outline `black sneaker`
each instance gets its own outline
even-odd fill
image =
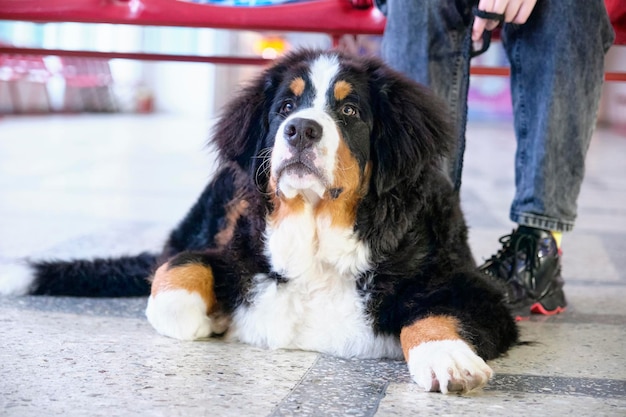
[[[510,234],[500,238],[503,247],[478,269],[494,279],[493,281],[497,287],[501,288],[505,296],[505,301],[517,320],[521,320],[533,314],[555,315],[564,311],[567,304],[562,287],[564,283],[561,274],[560,254],[555,241],[551,233],[540,229],[521,226]]]

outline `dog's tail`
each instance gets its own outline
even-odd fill
[[[127,256],[116,258],[98,258],[90,260],[50,261],[29,261],[0,266],[0,294],[11,295],[47,295],[93,297],[128,297],[149,295],[150,291],[150,283],[148,279],[155,269],[157,261],[157,255],[146,253],[142,253],[136,256]]]

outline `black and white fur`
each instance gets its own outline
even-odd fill
[[[6,275],[0,277],[1,292],[84,296],[148,296],[147,318],[160,334],[188,341],[218,334],[260,347],[314,350],[344,357],[373,358],[406,358],[413,379],[426,390],[465,391],[484,385],[493,373],[484,361],[500,355],[517,342],[517,329],[498,292],[488,285],[477,270],[467,241],[467,231],[457,194],[440,168],[453,136],[443,107],[427,89],[408,80],[375,59],[355,57],[336,52],[300,51],[280,59],[234,97],[226,108],[212,137],[219,154],[220,168],[189,213],[172,232],[161,254],[144,254],[124,258],[30,263],[28,276]],[[427,326],[431,323],[444,323],[440,328]],[[451,328],[455,336],[446,336]]]

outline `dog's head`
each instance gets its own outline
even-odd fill
[[[371,192],[381,195],[402,183],[418,181],[423,170],[438,167],[449,148],[451,135],[442,105],[423,87],[405,78],[376,59],[356,57],[337,52],[301,51],[285,57],[269,68],[228,105],[218,126],[214,139],[223,159],[234,161],[249,172],[263,189],[273,193],[280,199],[333,200],[342,195],[361,196]]]

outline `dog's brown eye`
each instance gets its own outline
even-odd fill
[[[346,104],[341,109],[341,113],[344,115],[352,117],[358,117],[358,112],[357,108],[352,105]]]
[[[280,112],[284,114],[289,113],[295,109],[295,105],[292,100],[287,100],[281,105]]]

